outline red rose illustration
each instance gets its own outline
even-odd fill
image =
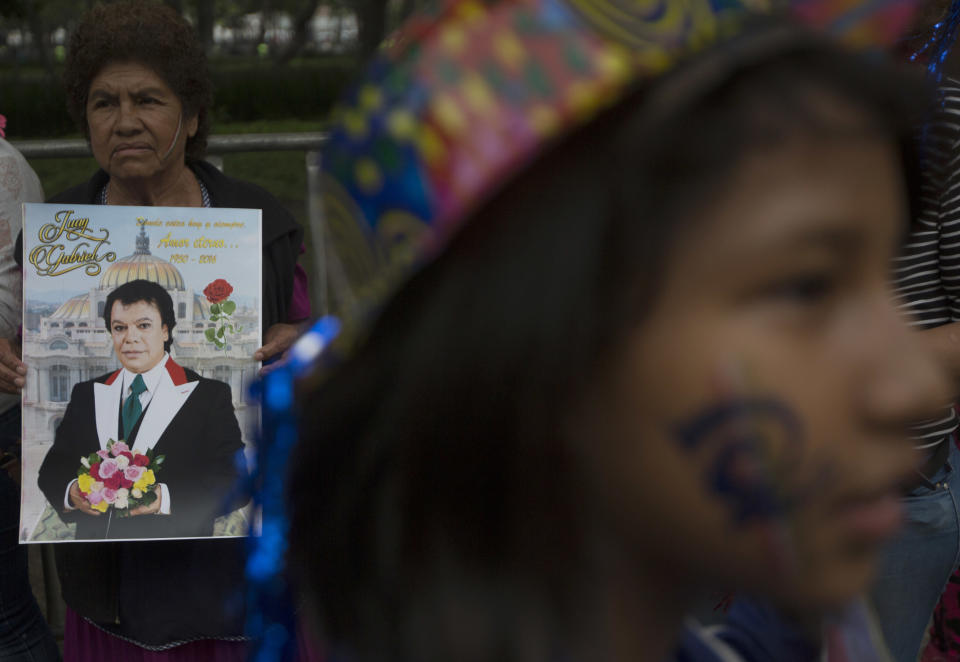
[[[127,451],[123,451],[118,455],[127,457],[127,459],[131,461],[133,460],[133,456],[131,452]]]
[[[150,460],[146,455],[140,454],[136,454],[132,460],[132,464],[138,466],[149,466]]]
[[[225,279],[216,279],[204,288],[203,293],[209,302],[214,304],[219,303],[229,297],[233,290],[232,286]]]
[[[121,477],[120,472],[116,472],[108,478],[104,479],[103,482],[105,487],[116,490],[121,488]]]
[[[89,472],[92,478],[97,481],[101,480],[99,473],[100,462],[98,462],[91,465]]]
[[[133,486],[134,482],[124,477],[123,476],[120,480],[121,487],[129,489]]]

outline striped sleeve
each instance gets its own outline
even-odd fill
[[[960,83],[949,78],[941,88],[943,102],[924,137],[924,170],[921,185],[918,217],[914,219],[900,255],[894,260],[893,271],[900,308],[912,324],[925,330],[960,320]],[[954,407],[945,407],[943,416],[918,424],[914,433],[917,448],[929,451],[960,426]]]

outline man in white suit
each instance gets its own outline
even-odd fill
[[[242,505],[228,496],[244,471],[243,446],[228,384],[204,378],[178,365],[168,354],[176,321],[171,297],[159,284],[135,279],[109,293],[103,313],[122,369],[76,385],[50,451],[42,464],[38,480],[40,488],[64,520],[77,522],[77,539],[124,539],[211,536],[215,518]],[[81,458],[105,448],[109,440],[124,440],[131,449],[143,453],[150,449],[166,458],[156,477],[155,499],[151,504],[131,509],[127,518],[112,517],[93,509],[80,491],[75,477]]]

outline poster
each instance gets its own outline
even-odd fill
[[[259,410],[246,396],[260,366],[251,358],[261,343],[261,211],[240,209],[26,204],[24,210],[22,354],[28,369],[22,395],[23,441],[20,539],[21,543],[233,536],[247,534],[250,504],[238,484],[248,469]]]

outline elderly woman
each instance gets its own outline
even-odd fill
[[[212,92],[204,52],[191,26],[174,11],[158,3],[118,3],[93,8],[82,19],[70,41],[64,76],[70,110],[84,131],[100,168],[89,181],[54,196],[50,201],[89,204],[191,206],[219,206],[263,210],[263,321],[265,343],[254,356],[262,361],[283,352],[298,334],[297,321],[307,317],[305,277],[295,264],[302,240],[302,230],[274,197],[257,186],[225,176],[202,158],[206,146]],[[196,656],[243,659],[243,542],[238,540],[80,544],[57,546],[57,565],[68,609],[64,646],[66,660],[143,659],[147,650],[167,652],[158,659],[192,659]],[[14,385],[22,387],[22,378],[14,377]]]
[[[73,34],[64,76],[69,109],[84,132],[101,169],[86,183],[55,195],[51,201],[93,204],[258,208],[263,210],[263,323],[266,339],[256,358],[265,360],[285,350],[297,335],[297,328],[288,322],[305,318],[305,280],[295,266],[303,231],[274,197],[256,186],[226,176],[202,159],[206,147],[212,91],[203,49],[191,27],[174,11],[156,4],[134,3],[97,7],[86,16]]]

